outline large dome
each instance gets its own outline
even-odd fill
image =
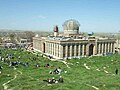
[[[66,30],[79,30],[79,26],[80,26],[79,22],[73,19],[72,19],[65,21],[63,25],[65,31]]]
[[[64,31],[64,35],[66,36],[67,34],[67,36],[79,34],[79,26],[80,26],[79,22],[73,19],[71,19],[66,21],[65,21],[63,25]]]

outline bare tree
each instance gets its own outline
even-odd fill
[[[13,34],[9,34],[9,37],[12,43],[16,43],[15,39],[15,35]]]
[[[30,40],[31,43],[33,40],[32,38],[35,36],[35,33],[31,31],[26,31],[24,32],[26,37],[26,38]]]
[[[0,43],[4,42],[3,41],[1,37],[0,38]]]

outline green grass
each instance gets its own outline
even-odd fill
[[[35,54],[28,54],[28,52],[24,50],[25,51],[20,52],[20,50],[14,51],[16,50],[7,49],[5,52],[5,50],[1,48],[2,52],[0,55],[1,56],[8,53],[14,54],[16,56],[14,60],[11,61],[15,61],[28,62],[30,66],[26,67],[19,65],[15,71],[14,68],[15,67],[9,67],[9,65],[1,61],[0,60],[0,65],[4,66],[3,67],[2,73],[0,75],[0,90],[3,90],[3,88],[2,84],[8,82],[6,81],[13,79],[17,74],[16,79],[5,85],[9,86],[8,87],[8,89],[17,90],[96,90],[92,86],[99,88],[99,90],[120,90],[120,75],[115,75],[115,70],[117,67],[119,71],[120,67],[120,55],[115,55],[103,56],[88,58],[88,57],[80,59],[74,59],[65,61],[68,63],[68,64],[70,68],[67,67],[64,63],[57,61],[51,61],[46,58],[40,56],[40,54],[38,58]],[[60,75],[63,77],[64,81],[64,83],[60,83],[49,85],[48,84],[48,83],[43,81],[43,80],[54,77],[58,80]],[[49,72],[51,69],[52,71],[57,67],[61,67],[62,70],[67,71],[67,73],[63,72],[61,74],[59,75],[53,75],[55,74],[50,75]],[[42,67],[47,64],[47,63],[54,67],[50,68]],[[37,60],[31,61],[28,59],[31,58],[31,59],[36,56]],[[35,68],[35,64],[37,64],[37,63],[41,65],[41,67],[37,68]],[[84,65],[85,63],[91,69],[86,69]],[[20,60],[16,57],[20,55],[21,57],[21,59]],[[104,70],[108,71],[108,73],[104,73],[106,72]],[[97,69],[101,70],[99,71],[95,70]],[[21,73],[22,71],[22,75]],[[9,77],[8,75],[9,73]]]

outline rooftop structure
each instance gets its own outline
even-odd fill
[[[95,55],[109,53],[109,52],[114,53],[115,51],[115,45],[114,45],[116,40],[112,38],[107,38],[97,37],[93,36],[93,33],[89,33],[89,35],[88,36],[84,36],[79,33],[80,25],[78,21],[71,19],[66,21],[65,21],[63,25],[64,33],[63,35],[59,35],[59,31],[58,26],[55,26],[53,30],[54,32],[54,34],[46,37],[34,37],[33,40],[33,48],[36,50],[41,52],[45,54],[54,57],[52,58],[63,59],[79,58],[81,57]]]

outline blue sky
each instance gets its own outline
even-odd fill
[[[62,26],[65,21],[66,20],[70,19],[74,19],[78,21],[80,24],[80,31],[83,32],[92,32],[90,31],[97,32],[118,32],[120,29],[120,0],[0,0],[0,29],[10,29],[27,30],[31,30],[48,31],[52,31],[54,26],[54,25],[58,25],[61,32],[62,30],[63,32],[63,28]]]

